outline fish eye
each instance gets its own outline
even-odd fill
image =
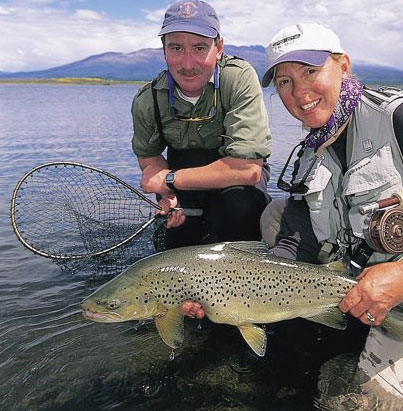
[[[120,307],[121,304],[119,300],[111,300],[108,305],[108,308],[111,309],[115,309],[119,307]]]

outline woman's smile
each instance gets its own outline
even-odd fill
[[[303,111],[307,111],[313,109],[319,104],[320,100],[319,98],[318,100],[316,100],[310,103],[302,105],[301,108]]]

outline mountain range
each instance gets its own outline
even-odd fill
[[[166,67],[162,48],[147,48],[129,53],[109,52],[91,56],[84,59],[64,65],[43,70],[26,72],[0,72],[0,79],[39,79],[73,77],[94,77],[115,80],[150,80]],[[390,84],[403,84],[403,70],[390,67],[362,62],[358,62],[352,66],[354,74],[365,83]],[[225,45],[225,53],[241,57],[250,62],[256,70],[261,79],[268,65],[267,58],[264,47],[259,45],[253,46],[240,46]]]

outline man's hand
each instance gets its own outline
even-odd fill
[[[380,325],[383,321],[390,310],[397,305],[403,302],[403,262],[391,262],[378,264],[364,269],[362,273],[357,278],[360,280],[356,286],[350,290],[342,301],[339,306],[340,310],[347,313],[348,312],[355,317],[360,319],[363,323],[371,325]],[[370,321],[371,317],[375,320]]]
[[[168,217],[167,223],[166,225],[167,229],[178,227],[184,223],[186,218],[183,209],[175,211],[171,211],[172,208],[179,207],[179,203],[177,198],[175,194],[170,194],[163,197],[159,202],[159,205],[163,208],[160,212],[161,215],[167,215]]]
[[[182,305],[181,310],[183,315],[187,316],[191,318],[195,318],[202,319],[205,315],[204,309],[199,303],[190,301],[185,301]]]

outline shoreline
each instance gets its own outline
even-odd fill
[[[61,78],[8,78],[0,79],[0,84],[33,84],[56,85],[122,85],[144,85],[149,81],[131,80],[119,80],[113,79],[95,78],[88,78],[84,77],[76,78],[65,77]]]
[[[148,80],[126,80],[110,79],[95,77],[63,77],[59,78],[0,78],[0,85],[4,84],[21,85],[27,84],[54,85],[104,85],[108,86],[119,85],[137,85],[142,86],[152,81],[152,79]],[[387,87],[393,87],[403,89],[403,83],[389,82],[386,80],[382,82],[378,81],[364,82],[364,84],[378,88],[382,86]]]

